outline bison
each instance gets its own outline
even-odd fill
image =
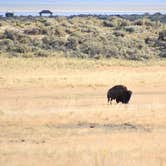
[[[127,104],[129,101],[132,94],[132,91],[128,90],[126,86],[122,85],[117,85],[113,87],[108,90],[107,95],[108,103],[110,102],[111,105],[111,101],[115,99],[117,103],[122,102],[123,104]]]

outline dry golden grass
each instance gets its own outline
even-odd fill
[[[153,60],[145,62],[142,62],[119,60],[114,59],[110,60],[103,59],[103,60],[76,59],[68,58],[31,58],[27,59],[21,58],[11,58],[13,59],[5,58],[0,58],[0,83],[1,87],[36,87],[47,87],[51,86],[56,87],[64,87],[68,86],[72,87],[81,86],[87,87],[109,86],[119,83],[127,84],[130,83],[130,87],[133,84],[145,84],[149,86],[148,83],[155,82],[155,83],[160,79],[166,79],[164,70],[160,71],[160,68],[165,68],[166,64],[166,60]],[[139,70],[144,72],[136,72]],[[125,72],[129,70],[131,72]],[[151,65],[153,67],[151,70]],[[154,77],[156,78],[154,81]]]
[[[112,60],[82,60],[76,59],[54,58],[31,59],[15,58],[10,59],[0,58],[0,151],[0,165],[7,166],[22,166],[39,165],[43,166],[48,165],[64,166],[68,165],[77,166],[83,166],[87,165],[96,166],[154,166],[166,166],[166,105],[165,101],[166,97],[166,61],[153,61],[143,62]],[[125,84],[133,91],[133,95],[129,105],[118,104],[108,105],[106,99],[106,90],[115,84]]]

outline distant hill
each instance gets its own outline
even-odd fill
[[[166,23],[166,14],[156,13],[151,15],[147,13],[143,14],[145,15],[135,15],[137,14],[129,15],[124,15],[121,17],[127,19],[131,21],[135,21],[137,19],[141,19],[145,17],[151,20],[152,21],[160,21],[162,23]]]

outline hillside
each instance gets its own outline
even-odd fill
[[[166,58],[166,25],[165,21],[166,16],[158,13],[154,15],[135,15],[113,16],[90,16],[54,17],[22,17],[4,18],[0,18],[0,56],[15,57],[36,57],[61,56],[87,58],[93,58],[97,59],[104,58],[112,58],[136,60],[141,60],[157,58]]]

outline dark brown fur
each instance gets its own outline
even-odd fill
[[[121,102],[125,104],[127,104],[129,101],[132,94],[132,91],[128,90],[126,86],[122,85],[117,85],[113,87],[108,90],[107,95],[108,103],[115,99],[117,103]]]

